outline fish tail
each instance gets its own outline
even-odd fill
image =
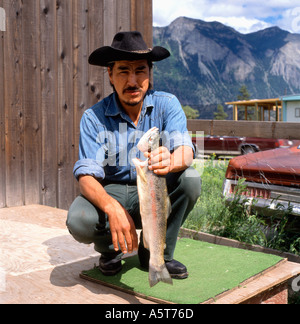
[[[166,283],[173,285],[172,279],[167,269],[165,264],[159,269],[156,268],[151,265],[151,263],[150,262],[149,269],[149,281],[150,287],[152,287],[156,285],[159,281]]]

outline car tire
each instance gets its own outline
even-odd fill
[[[255,153],[256,151],[254,147],[249,145],[247,146],[242,147],[241,151],[242,155],[250,154],[251,153]]]

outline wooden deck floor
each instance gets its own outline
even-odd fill
[[[110,304],[148,304],[152,302],[99,285],[87,281],[79,278],[79,272],[92,268],[94,264],[98,264],[99,254],[94,251],[93,247],[78,243],[73,239],[66,228],[65,223],[67,215],[66,211],[39,205],[0,209],[0,304],[15,304],[26,303],[33,304],[37,303],[48,304],[56,303],[60,304],[87,303]]]
[[[70,235],[65,225],[67,215],[66,211],[39,205],[0,209],[0,304],[93,304],[154,304],[151,301],[79,278],[81,271],[91,269],[94,264],[98,264],[99,254],[95,252],[92,245],[88,246],[77,242]],[[285,262],[271,271],[248,283],[246,287],[235,289],[218,298],[213,303],[231,304],[240,303],[285,303],[287,299],[287,281],[300,273],[300,263]]]

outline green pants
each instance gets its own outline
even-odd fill
[[[172,211],[168,219],[166,238],[166,247],[164,256],[166,261],[172,260],[180,227],[181,227],[200,195],[201,189],[201,179],[197,171],[192,167],[183,172],[168,175],[167,180],[168,190],[172,206]],[[89,244],[94,243],[96,251],[101,253],[114,252],[108,220],[106,215],[92,204],[83,196],[78,196],[69,209],[67,221],[67,226],[72,236],[78,241],[82,243]],[[136,185],[116,184],[106,184],[104,187],[106,192],[122,204],[127,210],[131,216],[137,229],[141,229],[142,227],[137,189]]]

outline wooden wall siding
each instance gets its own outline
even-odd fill
[[[79,125],[81,117],[84,111],[111,92],[106,71],[102,68],[89,66],[87,62],[88,56],[93,50],[103,45],[110,45],[114,34],[119,31],[136,30],[143,32],[148,45],[152,47],[152,0],[0,0],[0,7],[4,8],[6,13],[6,32],[0,32],[0,207],[39,204],[68,209],[79,190],[72,174],[72,170],[78,155]]]
[[[269,138],[280,139],[300,140],[300,130],[299,132],[300,124],[298,123],[276,122],[245,121],[229,121],[207,120],[188,120],[188,130],[196,135],[197,132],[204,132],[205,135],[218,136],[237,136]]]

